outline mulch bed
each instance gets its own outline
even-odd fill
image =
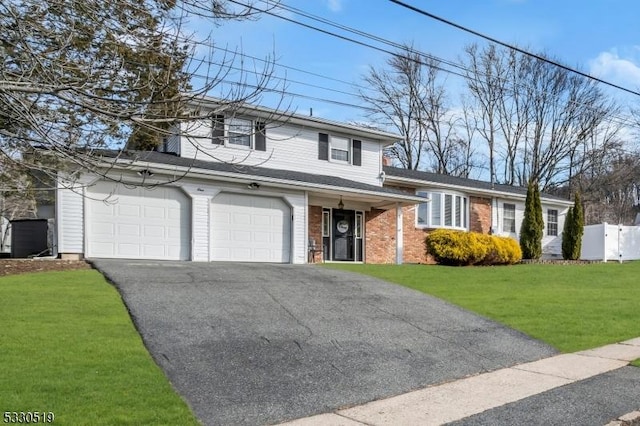
[[[16,274],[36,272],[61,271],[84,269],[91,269],[91,265],[90,265],[84,261],[38,258],[32,259],[0,259],[0,276],[14,275]]]

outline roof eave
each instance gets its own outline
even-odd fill
[[[475,195],[485,195],[495,197],[499,196],[524,200],[526,199],[526,194],[522,194],[511,192],[497,190],[481,189],[470,186],[466,186],[453,184],[429,181],[419,179],[395,176],[387,174],[385,178],[385,182],[396,183],[407,183],[414,186],[431,187],[442,189],[450,189]],[[541,196],[541,201],[569,206],[573,205],[572,201]]]
[[[290,123],[309,127],[310,123],[313,123],[315,128],[323,130],[331,130],[344,133],[346,131],[351,134],[372,140],[380,141],[386,145],[390,145],[403,138],[401,135],[380,130],[367,128],[312,116],[306,116],[286,111],[282,111],[262,106],[246,104],[235,108],[238,114],[252,114],[259,118],[270,119],[277,122]],[[211,97],[203,97],[202,99],[194,100],[190,102],[205,108],[214,106],[223,102],[219,99]]]
[[[294,188],[299,190],[312,191],[318,193],[340,195],[348,194],[357,198],[374,198],[404,205],[413,205],[430,201],[425,197],[407,194],[372,191],[365,189],[314,183],[295,180],[276,178],[266,176],[215,170],[175,165],[149,161],[125,159],[117,159],[116,167],[136,172],[150,168],[167,173],[174,173],[186,174],[190,177],[201,177],[207,179],[213,178],[220,180],[231,182],[243,181],[264,184],[268,184],[273,187],[288,189]],[[105,167],[114,167],[113,162],[106,162]],[[385,207],[388,204],[380,204]]]

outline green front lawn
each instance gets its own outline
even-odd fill
[[[95,270],[27,274],[0,278],[0,395],[0,411],[31,412],[54,412],[55,423],[72,425],[157,424],[197,425],[198,423],[183,400],[177,395],[162,372],[149,355],[133,325],[117,291]]]
[[[563,352],[572,352],[621,341],[640,336],[640,261],[621,264],[614,263],[583,265],[519,265],[495,267],[449,267],[430,265],[383,265],[325,264],[329,267],[370,275],[430,294],[500,322],[550,344]]]

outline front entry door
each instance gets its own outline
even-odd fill
[[[333,222],[332,226],[333,240],[333,260],[338,261],[355,261],[355,246],[354,242],[355,222],[355,211],[349,210],[333,210]]]

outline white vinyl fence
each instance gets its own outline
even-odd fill
[[[585,226],[582,241],[581,260],[600,260],[605,261],[612,260],[617,261],[636,260],[640,259],[640,226],[611,225],[605,223],[601,224]]]

